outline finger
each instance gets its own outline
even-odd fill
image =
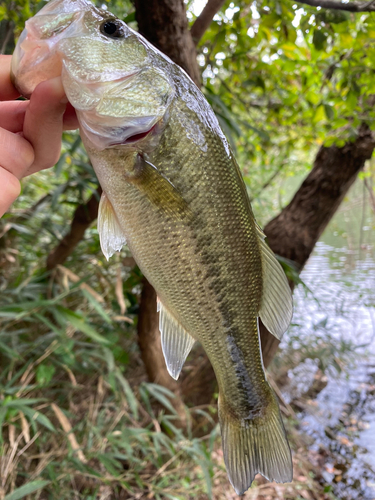
[[[28,106],[28,101],[7,101],[3,102],[0,102],[0,127],[14,133],[23,131],[23,126],[26,109]]]
[[[5,128],[12,132],[20,132],[23,130],[23,126],[26,109],[30,102],[28,101],[10,101],[0,102],[0,127]],[[69,102],[63,117],[63,130],[73,130],[77,129],[79,125],[75,110]]]
[[[32,145],[20,135],[16,134],[4,129],[0,129],[0,166],[8,171],[16,177],[16,178],[21,179],[34,162],[34,151]],[[1,192],[3,195],[3,186],[1,186]]]
[[[30,102],[25,114],[24,127],[24,136],[34,148],[35,158],[34,162],[30,169],[27,171],[27,175],[52,166],[58,161],[60,155],[61,145],[61,140],[63,129],[63,117],[66,107],[67,102],[60,77],[58,77],[39,84],[31,95]]]
[[[20,95],[13,85],[10,78],[11,56],[7,55],[0,55],[0,100],[9,100],[17,98]]]
[[[20,183],[18,179],[8,171],[0,167],[0,181],[2,189],[2,194],[0,198],[0,217],[7,211],[10,206],[16,199],[19,196],[21,189]]]
[[[77,129],[79,125],[75,110],[69,102],[67,105],[67,107],[63,117],[63,126],[64,130],[73,130]]]

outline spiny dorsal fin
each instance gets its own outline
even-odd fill
[[[256,224],[260,244],[262,263],[263,285],[263,292],[259,315],[266,328],[279,340],[288,327],[292,318],[293,311],[291,291],[285,274],[274,254],[265,241],[265,236],[260,227]]]
[[[108,260],[115,252],[121,250],[122,246],[126,244],[126,239],[113,208],[111,203],[105,193],[103,192],[100,200],[97,226],[99,234],[101,247],[103,253]]]
[[[159,327],[161,334],[161,338],[162,348],[167,368],[170,375],[177,381],[184,363],[189,353],[195,342],[195,340],[179,323],[169,312],[158,299],[159,323]]]

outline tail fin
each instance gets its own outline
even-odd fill
[[[237,494],[241,495],[249,488],[256,474],[261,473],[267,480],[279,482],[292,482],[293,473],[291,453],[277,403],[274,398],[268,406],[265,414],[261,417],[240,420],[225,410],[225,405],[221,408],[219,402],[219,414],[221,426],[222,442],[225,462],[229,479]]]

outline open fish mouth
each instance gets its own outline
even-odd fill
[[[111,143],[109,146],[114,147],[112,146],[126,145],[138,142],[144,139],[154,132],[158,124],[154,124],[149,130],[132,135],[126,139],[125,140]]]
[[[117,119],[118,123],[117,126],[110,126],[107,122],[106,117],[98,116],[94,113],[88,117],[86,114],[83,118],[81,112],[77,112],[79,121],[84,120],[84,130],[80,129],[86,136],[97,150],[101,151],[107,148],[122,146],[130,146],[147,138],[152,141],[151,137],[160,130],[159,122],[161,118],[153,116],[146,117],[136,120],[132,117]]]
[[[25,28],[21,35],[18,43],[12,57],[11,72],[11,81],[23,97],[29,98],[37,85],[45,79],[44,74],[48,74],[52,78],[56,77],[61,75],[62,65],[61,60],[55,57],[51,58],[51,45],[45,40],[32,39],[29,29]],[[30,63],[32,60],[32,66]]]
[[[11,72],[11,78],[16,87],[24,97],[29,98],[31,94],[37,85],[46,79],[45,74],[49,78],[53,78],[61,75],[62,67],[61,57],[57,52],[58,43],[64,38],[74,36],[77,30],[85,11],[74,10],[73,11],[58,15],[52,12],[40,13],[26,22],[25,28],[21,34],[12,57]]]

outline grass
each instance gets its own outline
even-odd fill
[[[0,483],[0,498],[10,499],[23,498],[31,494],[36,498],[56,498],[72,498],[72,489],[76,498],[101,498],[102,490],[111,489],[116,498],[136,498],[145,493],[152,494],[149,498],[177,498],[187,488],[193,492],[205,491],[210,496],[214,474],[210,458],[219,429],[215,425],[206,436],[194,438],[190,428],[184,433],[175,426],[176,415],[170,401],[174,396],[162,387],[144,382],[132,388],[126,377],[127,352],[134,340],[118,331],[132,331],[131,318],[117,324],[96,297],[89,285],[82,287],[80,280],[62,292],[60,286],[50,284],[42,275],[2,294],[0,306],[1,329],[0,336],[0,353],[2,368],[0,379],[1,474]],[[162,410],[154,411],[155,401]]]
[[[0,425],[1,429],[0,498],[4,500],[29,499],[73,500],[138,499],[206,499],[237,498],[227,479],[222,454],[218,426],[213,418],[216,408],[186,408],[188,426],[181,430],[171,400],[175,396],[163,387],[146,382],[134,336],[134,314],[127,313],[128,321],[115,322],[116,310],[111,310],[111,291],[103,302],[99,302],[90,284],[77,280],[62,285],[43,276],[36,275],[16,287],[8,287],[7,294],[2,294],[0,305],[0,356],[2,367],[0,378]],[[329,498],[319,494],[307,461],[300,453],[295,458],[295,482],[291,485],[277,485],[259,480],[245,498],[282,498],[287,499],[310,498]],[[205,435],[196,436],[191,424],[195,412],[204,420]],[[293,422],[289,422],[288,427],[295,448],[298,440]]]

